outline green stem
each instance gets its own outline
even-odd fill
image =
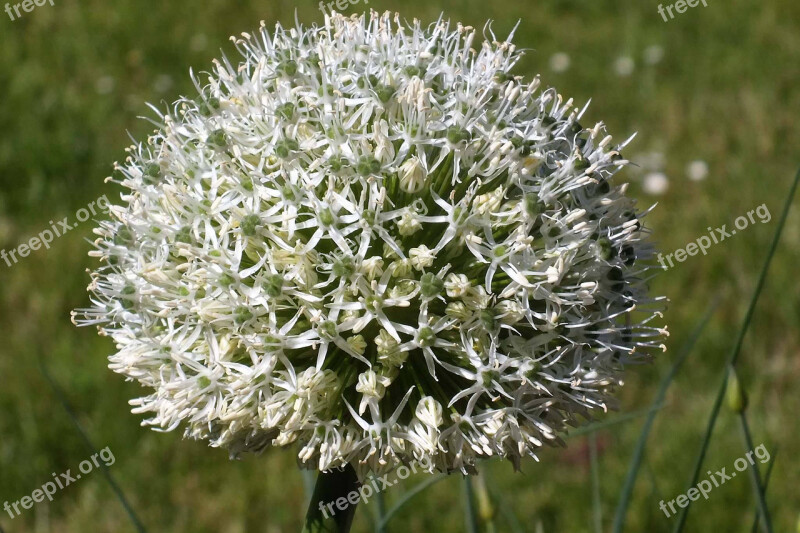
[[[386,510],[384,497],[382,492],[378,491],[375,497],[377,512],[375,531],[375,533],[386,533],[386,526],[384,522],[386,515]]]
[[[496,533],[495,518],[496,511],[490,494],[488,490],[485,475],[485,470],[481,469],[475,477],[475,494],[477,498],[479,517],[486,533]]]
[[[775,463],[777,452],[777,448],[773,452],[771,460],[768,465],[764,480],[764,492],[765,498],[771,477],[772,471]],[[751,533],[757,533],[760,520],[760,513],[757,505],[756,511],[752,525],[751,529]]]
[[[760,513],[760,517],[764,533],[772,533],[773,531],[769,510],[765,498],[765,490],[757,464],[752,464],[749,469],[754,493]],[[746,450],[752,455],[754,449],[751,435],[746,417],[745,410],[738,414],[741,424],[742,435]]]
[[[327,472],[321,472],[318,476],[306,517],[302,533],[349,533],[360,497],[359,490],[361,485],[353,468],[348,464],[344,470],[334,470]]]
[[[386,513],[383,519],[379,524],[379,527],[387,528],[388,524],[392,517],[404,507],[413,497],[422,492],[430,486],[447,477],[447,474],[437,474],[428,478],[414,487],[402,496],[398,502]]]
[[[40,369],[45,378],[75,426],[83,441],[87,448],[92,452],[96,452],[97,448],[94,446],[89,437],[79,422],[78,417],[69,403],[63,391],[49,372],[45,364],[44,359],[40,353],[39,358]],[[103,463],[100,466],[101,471],[107,482],[119,500],[129,517],[136,531],[140,533],[145,533],[146,529],[138,517],[109,470],[108,466]]]
[[[665,399],[668,390],[679,370],[688,357],[709,321],[718,303],[719,299],[715,298],[699,324],[691,334],[666,376],[662,379],[657,393],[653,401],[653,405],[640,433],[620,495],[619,502],[616,509],[613,525],[613,533],[622,533],[626,515],[638,473],[644,458],[645,447],[657,414],[656,407],[662,404]]]
[[[478,522],[475,505],[475,500],[472,480],[468,474],[463,477],[463,494],[466,529],[468,533],[479,533],[478,526]]]
[[[722,381],[716,396],[698,455],[696,459],[692,475],[688,486],[692,487],[697,484],[705,457],[727,387],[728,375],[727,367],[735,367],[743,342],[744,338],[755,310],[755,307],[766,280],[770,264],[777,249],[784,226],[789,213],[796,190],[800,181],[800,169],[796,175],[786,199],[772,242],[765,259],[756,287],[752,296],[742,325],[738,333],[733,351],[729,357]],[[677,533],[682,532],[686,522],[691,502],[678,514],[678,520],[673,531]]]
[[[600,479],[598,457],[597,434],[592,432],[588,437],[589,441],[589,446],[591,469],[592,499],[593,503],[593,514],[594,530],[598,533],[602,533],[603,530],[602,525],[602,507],[600,491]]]

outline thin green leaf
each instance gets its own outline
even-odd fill
[[[76,415],[66,398],[62,390],[51,375],[48,370],[41,355],[39,355],[39,362],[40,370],[51,388],[59,402],[65,410],[81,437],[88,450],[93,454],[97,453],[97,449],[93,444],[87,434],[79,423]],[[145,533],[146,529],[141,522],[119,486],[111,474],[107,466],[101,462],[99,466],[104,477],[128,515],[136,530],[140,533]]]
[[[385,504],[385,500],[382,492],[379,490],[375,496],[376,507],[376,511],[375,524],[376,522],[375,531],[377,533],[385,533],[386,529],[385,521],[386,511]]]
[[[658,479],[650,462],[649,458],[644,458],[644,469],[648,479],[650,483],[651,491],[651,497],[656,501],[660,501],[664,499],[663,494],[658,484]]]
[[[305,501],[306,507],[311,500],[315,483],[315,471],[307,469],[302,469],[301,473],[304,490],[305,497]]]
[[[472,479],[468,476],[464,476],[463,481],[463,494],[466,529],[468,533],[479,533],[478,524],[478,520],[476,515],[474,491],[472,485]]]
[[[762,482],[759,470],[757,464],[752,464],[749,469],[751,476],[750,475],[753,490],[756,498],[764,533],[773,533],[773,529],[768,506],[766,502],[764,485]],[[746,452],[750,453],[754,450],[753,443],[748,423],[746,417],[746,411],[742,411],[739,416],[742,433],[743,442],[745,446]]]
[[[620,533],[624,525],[626,515],[633,489],[643,458],[646,444],[659,407],[662,406],[668,390],[677,373],[690,354],[693,348],[709,321],[718,304],[716,298],[705,314],[703,319],[691,334],[666,376],[662,379],[648,416],[645,421],[638,439],[636,447],[632,456],[616,510],[613,526],[614,533]]]
[[[775,449],[772,454],[772,456],[767,468],[764,481],[764,494],[766,495],[771,477],[772,472],[776,459],[777,453],[777,449]],[[751,533],[757,533],[759,521],[760,513],[757,505],[753,523],[751,529]]]
[[[735,344],[728,361],[724,368],[723,376],[711,413],[688,487],[692,487],[697,484],[700,473],[726,390],[729,372],[728,368],[735,365],[742,347],[743,340],[753,316],[756,304],[765,283],[769,267],[778,245],[800,179],[800,170],[798,170],[786,199],[784,207],[769,250],[741,327],[738,333]],[[680,511],[674,531],[676,533],[683,531],[692,502],[690,500],[686,507]]]
[[[483,468],[475,477],[475,492],[477,499],[479,515],[481,524],[486,533],[496,533],[496,528],[494,519],[496,512],[487,486],[485,468]]]
[[[437,482],[447,477],[447,474],[437,474],[426,479],[404,494],[402,498],[385,515],[384,520],[377,526],[385,528],[388,523],[395,514],[401,509],[415,496]]]
[[[513,533],[524,533],[524,530],[519,520],[516,516],[512,509],[507,503],[507,499],[500,497],[493,489],[488,489],[494,501],[498,502],[498,507]]]
[[[596,433],[591,433],[588,438],[589,440],[589,446],[591,470],[592,486],[593,516],[594,528],[597,533],[602,533],[603,530],[602,525],[602,507],[600,491],[599,470]]]

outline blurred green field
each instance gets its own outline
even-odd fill
[[[671,389],[654,426],[625,531],[670,531],[675,523],[659,510],[658,502],[684,492],[721,375],[800,158],[800,4],[791,0],[715,0],[664,23],[654,1],[522,0],[491,2],[472,0],[406,1],[369,0],[346,10],[396,10],[409,19],[435,20],[439,13],[479,28],[490,18],[497,36],[504,36],[520,21],[514,42],[529,51],[515,72],[529,76],[536,73],[580,105],[592,98],[586,122],[605,121],[617,141],[639,131],[626,156],[643,166],[620,174],[643,207],[659,202],[648,220],[660,248],[669,253],[765,202],[773,216],[771,223],[757,224],[660,275],[654,282],[654,292],[668,295],[669,350],[654,365],[630,368],[619,399],[621,414],[649,406],[659,382],[715,295],[723,302]],[[69,321],[69,311],[87,304],[89,221],[10,268],[0,261],[0,502],[18,500],[51,479],[51,472],[74,470],[90,453],[39,369],[39,357],[46,362],[97,448],[110,447],[117,461],[110,469],[150,532],[298,532],[304,511],[303,483],[292,452],[276,451],[230,463],[225,452],[181,439],[180,432],[161,434],[142,428],[126,402],[140,391],[105,368],[112,344],[90,328],[78,330]],[[120,191],[102,182],[133,136],[142,139],[153,127],[136,117],[150,114],[143,102],[169,102],[193,90],[187,71],[205,69],[221,50],[234,55],[228,36],[277,22],[321,22],[317,3],[305,0],[173,2],[58,0],[12,21],[0,12],[0,249],[9,250],[103,194],[116,199]],[[794,531],[800,512],[799,346],[800,302],[800,201],[796,201],[738,365],[750,396],[749,414],[755,440],[778,457],[768,493],[776,531]],[[577,435],[566,450],[543,450],[539,462],[528,460],[519,474],[502,461],[488,464],[487,477],[498,507],[514,513],[525,531],[594,531],[588,439]],[[126,532],[135,530],[101,473],[94,472],[16,519],[0,511],[0,527],[8,532]],[[453,475],[417,497],[390,525],[389,531],[465,532],[460,479]],[[740,475],[692,506],[687,531],[749,531],[755,507],[748,479]],[[643,418],[599,431],[599,484],[604,531],[610,528],[616,501]],[[735,416],[723,409],[704,470],[729,467],[743,454]],[[670,183],[664,195],[647,193],[645,174],[662,171]],[[706,161],[710,172],[704,180],[689,180],[685,167],[694,160]],[[421,480],[417,476],[385,493],[389,505]],[[359,508],[354,531],[370,532],[369,507]],[[498,531],[512,530],[500,516]]]

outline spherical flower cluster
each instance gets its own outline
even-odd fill
[[[627,163],[600,124],[586,130],[578,121],[583,112],[552,90],[509,73],[520,54],[510,42],[497,40],[487,27],[487,41],[478,45],[474,29],[441,20],[429,27],[374,13],[362,17],[327,16],[323,27],[265,30],[234,40],[243,58],[235,65],[222,59],[202,82],[195,77],[199,97],[179,100],[169,112],[158,114],[159,129],[144,143],[135,145],[111,178],[129,191],[98,229],[95,252],[104,265],[91,275],[92,308],[76,313],[79,324],[95,324],[117,344],[109,367],[148,388],[150,393],[131,402],[135,413],[150,413],[147,423],[165,431],[184,426],[186,435],[238,453],[297,443],[301,464],[321,471],[352,464],[362,476],[418,460],[438,471],[472,471],[477,459],[500,455],[517,463],[542,445],[560,444],[559,434],[610,406],[625,363],[659,348],[666,330],[648,324],[660,315],[661,299],[649,297],[645,283],[652,253],[633,201],[610,178]]]

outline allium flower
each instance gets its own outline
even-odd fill
[[[654,195],[662,195],[669,189],[669,178],[662,172],[651,172],[644,176],[642,187],[647,194]]]
[[[709,170],[708,164],[702,160],[696,160],[689,163],[686,170],[688,177],[693,181],[702,181],[707,177]]]
[[[646,357],[651,348],[660,348],[664,330],[648,325],[659,313],[661,298],[649,298],[645,281],[652,252],[634,204],[610,178],[627,163],[600,123],[587,130],[577,122],[583,112],[552,89],[540,90],[538,78],[528,83],[509,73],[520,54],[511,43],[494,40],[478,44],[474,29],[440,20],[428,28],[374,12],[368,17],[327,16],[323,27],[264,30],[234,41],[243,58],[236,65],[223,58],[206,78],[195,80],[200,97],[178,101],[146,143],[135,145],[111,178],[130,191],[97,230],[96,252],[105,264],[91,276],[92,308],[79,312],[78,323],[95,324],[117,344],[109,367],[151,390],[132,402],[135,413],[150,413],[149,424],[166,431],[185,426],[186,435],[238,453],[298,443],[300,463],[322,471],[351,464],[363,475],[420,459],[436,471],[473,471],[476,459],[502,455],[516,463],[543,445],[560,444],[560,433],[610,406],[625,363]]]
[[[631,75],[635,68],[635,63],[632,57],[624,55],[617,58],[614,63],[614,70],[617,75],[621,77],[627,77]]]

